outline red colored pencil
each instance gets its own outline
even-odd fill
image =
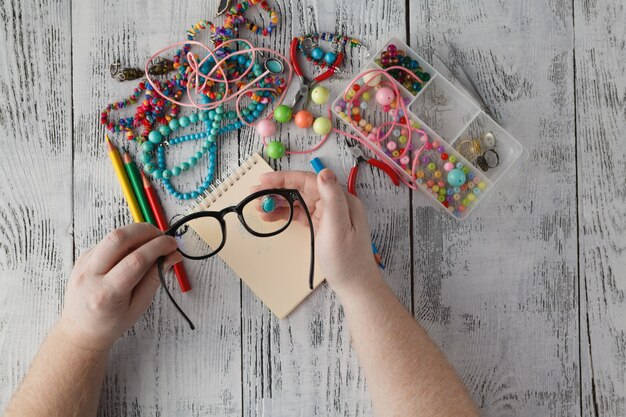
[[[167,230],[168,224],[158,199],[158,197],[148,178],[147,178],[142,171],[141,174],[143,185],[148,201],[157,223],[158,228],[163,231]],[[180,287],[183,293],[189,291],[191,287],[188,281],[185,269],[182,262],[174,265],[173,268]]]

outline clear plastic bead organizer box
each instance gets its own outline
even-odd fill
[[[360,72],[396,65],[404,66],[422,79],[422,83],[417,82],[411,77],[401,78],[400,71],[396,70],[393,82],[398,88],[406,105],[406,115],[399,109],[390,109],[377,103],[376,97],[377,88],[385,84],[385,79],[374,88],[375,82],[366,77],[367,83],[359,76],[359,88],[365,87],[370,94],[361,94],[348,107],[343,93],[350,95],[345,86],[332,105],[332,112],[365,141],[370,143],[377,157],[389,164],[397,173],[411,182],[413,173],[419,190],[426,195],[432,205],[439,208],[459,220],[466,219],[475,208],[483,203],[494,189],[514,174],[528,157],[527,150],[497,123],[467,94],[458,89],[440,73],[398,38],[391,38]],[[406,122],[394,125],[389,122],[406,117],[414,128],[408,141]],[[422,147],[415,172],[412,171],[413,153]],[[378,139],[388,134],[384,141],[372,140],[372,129],[378,129]],[[426,147],[424,135],[415,132],[420,128],[428,137]],[[410,147],[408,152],[403,152],[406,146]]]

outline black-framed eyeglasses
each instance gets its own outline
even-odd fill
[[[271,237],[279,234],[288,228],[294,217],[295,204],[299,205],[308,220],[310,232],[310,251],[309,288],[313,290],[314,266],[314,230],[312,221],[307,205],[297,189],[267,189],[253,193],[235,206],[226,207],[218,211],[198,211],[183,217],[165,231],[166,235],[177,237],[179,246],[178,251],[186,258],[196,260],[206,259],[215,255],[223,248],[226,242],[227,228],[224,218],[226,214],[236,213],[240,222],[249,233],[257,237]],[[174,299],[166,285],[163,270],[163,257],[158,260],[158,270],[161,286],[175,307],[188,323],[193,331],[196,327]]]

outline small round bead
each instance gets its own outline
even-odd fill
[[[325,104],[328,100],[330,95],[330,92],[326,87],[322,86],[316,86],[311,92],[311,100],[315,103],[321,105]]]
[[[282,142],[278,141],[272,141],[268,143],[266,150],[268,157],[272,158],[273,159],[278,159],[282,157],[284,155],[285,151],[285,146]]]
[[[319,117],[314,121],[313,125],[313,129],[315,133],[322,136],[327,134],[331,131],[332,127],[332,124],[330,120],[326,117],[322,116],[323,117]]]
[[[148,140],[154,144],[157,144],[161,142],[162,140],[162,134],[158,131],[154,130],[150,132],[148,136]]]
[[[188,117],[184,116],[179,119],[179,123],[181,127],[185,127],[189,126],[190,122],[190,120]]]

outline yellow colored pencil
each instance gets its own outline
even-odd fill
[[[105,136],[108,149],[109,156],[126,200],[135,223],[144,222],[144,219],[140,208],[127,175],[119,153],[115,145],[109,139],[108,135]]]

